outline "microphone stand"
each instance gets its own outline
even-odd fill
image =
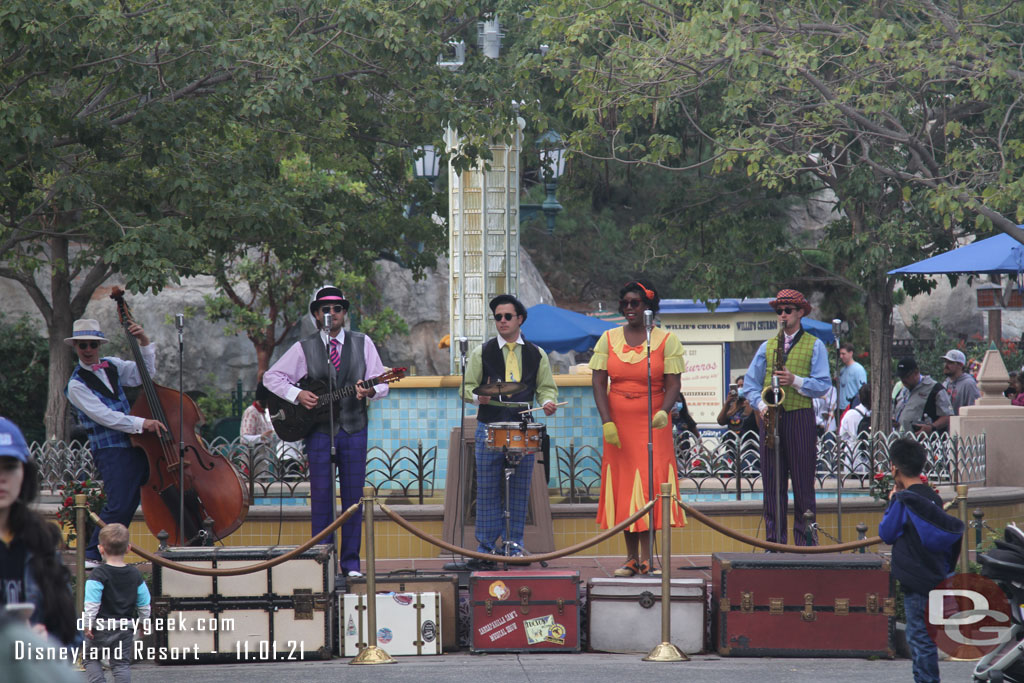
[[[648,457],[648,501],[654,500],[653,463],[653,422],[652,392],[653,394],[651,371],[651,335],[654,324],[653,320],[654,316],[653,312],[648,309],[644,311],[644,319],[646,335],[646,341],[647,403],[648,413],[647,417],[648,435],[647,451]],[[649,534],[649,558],[652,568],[654,561],[654,523],[655,519],[654,506],[648,512]],[[662,519],[663,524],[667,521]]]
[[[840,395],[839,366],[840,361],[839,357],[841,324],[841,320],[833,318],[832,323],[836,349],[835,374],[833,413],[836,427],[834,444],[837,452],[836,467],[837,493],[837,519],[838,529],[837,536],[838,542],[842,543],[842,499],[843,479],[844,445],[840,443],[838,405]]]
[[[460,528],[459,546],[464,548],[465,517],[464,510],[465,502],[463,498],[462,486],[466,468],[465,457],[465,404],[464,395],[466,371],[466,353],[468,346],[468,339],[461,336],[458,341],[461,360],[460,411],[459,448],[459,471],[456,489],[456,521]],[[466,561],[456,561],[453,554],[451,562],[444,564],[443,569],[447,571],[461,571],[466,569]]]
[[[776,525],[780,524],[779,519],[788,526],[788,502],[786,493],[788,489],[788,479],[782,476],[781,438],[779,432],[779,419],[781,408],[779,380],[772,368],[771,384],[773,395],[773,401],[777,406],[773,413],[773,457],[777,482],[776,491],[778,509]],[[781,538],[781,529],[775,529],[777,538]],[[783,353],[782,349],[776,348],[776,354]]]
[[[328,383],[329,449],[330,465],[329,469],[331,484],[330,488],[331,516],[332,524],[337,518],[337,473],[334,416],[334,404],[335,376],[338,370],[331,361],[329,351],[331,340],[332,317],[330,313],[324,313],[324,327],[327,333],[327,341],[325,347],[328,359]],[[340,552],[341,530],[339,529],[337,534],[333,536],[333,545],[338,558],[336,565],[340,568]]]
[[[179,531],[178,536],[179,544],[183,546],[189,544],[183,542],[185,533],[184,514],[185,483],[184,479],[185,461],[185,449],[183,433],[183,336],[184,314],[176,314],[175,321],[178,337],[179,383],[179,423],[178,428],[179,440],[178,459],[179,481]],[[204,534],[206,530],[200,531],[200,535]],[[203,539],[205,545],[206,539]]]

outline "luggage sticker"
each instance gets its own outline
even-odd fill
[[[377,636],[377,641],[382,644],[387,644],[391,642],[393,638],[393,634],[392,630],[386,627],[382,627],[378,629]]]
[[[565,645],[565,638],[566,630],[563,625],[555,623],[553,614],[523,621],[527,641],[530,645],[546,642],[562,645]]]
[[[510,595],[510,592],[504,581],[498,580],[491,583],[489,587],[488,592],[491,596],[499,600],[503,600]]]
[[[350,613],[346,630],[346,634],[349,636],[357,636],[356,626],[353,619],[353,617]]]
[[[429,643],[433,642],[436,639],[437,629],[435,622],[431,620],[426,620],[422,625],[421,631],[424,642]]]
[[[560,624],[554,624],[550,629],[549,634],[545,637],[545,641],[560,645],[565,645],[565,638],[566,630],[564,626]]]
[[[414,596],[410,594],[404,593],[392,593],[394,601],[398,604],[404,606],[412,604],[414,600]]]

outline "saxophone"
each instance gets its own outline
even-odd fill
[[[771,378],[775,372],[784,369],[783,351],[785,340],[784,329],[780,328],[776,341],[774,356],[770,364],[766,364],[765,384],[761,394],[762,400],[768,407],[765,417],[765,442],[766,446],[776,451],[778,450],[778,437],[776,430],[778,419],[778,412],[785,398],[785,392],[780,386],[777,397],[771,383]]]

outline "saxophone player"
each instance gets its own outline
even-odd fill
[[[745,377],[743,393],[759,416],[761,435],[760,457],[764,496],[763,510],[767,541],[787,543],[787,511],[784,503],[788,480],[792,478],[795,516],[793,528],[795,545],[806,545],[804,512],[816,510],[814,484],[816,453],[816,426],[812,400],[825,394],[831,386],[827,351],[823,342],[801,329],[801,319],[811,311],[811,306],[802,293],[792,289],[782,289],[770,304],[779,317],[780,333],[760,346]],[[771,399],[773,376],[781,390],[778,400]]]

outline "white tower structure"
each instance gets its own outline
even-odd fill
[[[492,159],[488,162],[480,161],[471,168],[460,172],[449,163],[449,298],[451,345],[450,358],[452,373],[458,373],[458,338],[467,337],[470,349],[484,342],[491,332],[489,300],[502,292],[518,296],[519,252],[519,167],[525,121],[518,117],[513,142],[490,145]],[[450,154],[460,144],[457,134],[449,129],[445,137]]]

